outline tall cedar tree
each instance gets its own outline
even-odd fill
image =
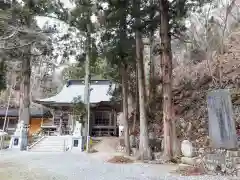
[[[163,91],[163,111],[164,133],[164,153],[167,158],[172,159],[174,156],[174,143],[176,142],[175,131],[175,121],[173,118],[172,109],[173,111],[172,94],[172,62],[171,39],[171,35],[175,34],[179,35],[182,30],[185,30],[184,22],[184,18],[187,18],[188,12],[193,11],[199,10],[202,5],[209,2],[209,0],[192,0],[174,1],[170,2],[167,0],[160,0],[159,3],[160,24],[161,51],[161,57],[160,57],[162,73]]]
[[[11,19],[8,24],[8,26],[17,27],[23,31],[22,33],[18,33],[18,36],[14,36],[10,41],[11,48],[4,49],[4,53],[7,60],[18,59],[22,60],[22,74],[21,85],[20,89],[22,93],[20,98],[19,119],[24,121],[24,125],[28,126],[30,121],[30,86],[31,68],[32,60],[36,55],[32,53],[32,47],[31,49],[32,44],[35,44],[35,47],[38,47],[38,50],[41,51],[41,55],[46,55],[50,52],[46,48],[42,46],[42,40],[46,41],[46,34],[45,36],[36,25],[35,16],[42,16],[48,14],[47,12],[53,11],[49,8],[52,6],[46,6],[46,4],[51,4],[51,1],[45,0],[41,0],[36,3],[34,0],[23,0],[20,4],[17,0],[13,0],[11,6],[9,10],[11,13]],[[26,150],[28,143],[28,131],[25,132],[26,139],[22,142],[21,146],[21,150]],[[12,48],[15,51],[11,51]],[[27,43],[24,45],[22,44]]]
[[[151,160],[151,153],[149,144],[148,129],[148,123],[146,107],[146,90],[145,85],[146,87],[145,80],[144,72],[143,51],[143,42],[142,38],[143,28],[141,20],[141,0],[133,0],[132,11],[132,13],[134,21],[133,28],[135,32],[136,46],[136,61],[137,67],[138,81],[139,99],[139,103],[140,123],[140,133],[139,154],[139,158],[142,160],[146,159]]]
[[[101,39],[103,44],[103,53],[107,60],[110,66],[115,67],[121,78],[122,90],[122,103],[124,118],[124,138],[126,150],[126,154],[130,155],[130,148],[128,118],[128,104],[129,86],[128,82],[129,78],[129,67],[134,61],[135,54],[134,52],[135,46],[134,39],[133,35],[129,26],[130,21],[129,20],[130,8],[129,10],[130,4],[130,0],[124,0],[122,1],[104,1],[108,3],[108,8],[104,10],[105,19],[104,28],[104,32]]]

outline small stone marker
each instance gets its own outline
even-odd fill
[[[233,117],[232,105],[230,93],[228,90],[220,89],[221,90],[217,90],[209,92],[207,96],[208,113],[209,119],[209,134],[213,148],[221,148],[230,149],[237,148],[237,138],[235,124]]]

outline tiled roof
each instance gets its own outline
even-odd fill
[[[34,101],[41,104],[52,103],[61,103],[72,104],[74,101],[74,99],[79,98],[83,101],[84,101],[84,91],[85,87],[84,82],[83,80],[69,80],[60,92],[54,96],[48,98],[36,100]],[[91,88],[90,97],[90,103],[97,103],[105,101],[110,101],[111,97],[108,93],[109,92],[110,84],[113,89],[115,86],[114,84],[113,86],[109,80],[93,80],[95,81],[91,81],[90,90]]]

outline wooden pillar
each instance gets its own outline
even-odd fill
[[[115,135],[117,135],[117,119],[116,110],[114,110],[113,114],[114,112],[113,119],[113,124],[115,128],[114,131]]]
[[[42,117],[41,120],[41,128],[43,124],[44,123],[44,119]]]
[[[54,122],[52,122],[54,126],[55,124],[55,113],[56,109],[53,109],[52,112],[52,117],[53,115],[52,121]]]
[[[6,132],[8,132],[9,121],[9,117],[7,117],[7,123]]]
[[[60,115],[59,128],[59,134],[62,135],[62,129],[63,115],[63,109],[61,108],[60,112],[61,110]]]

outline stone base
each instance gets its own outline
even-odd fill
[[[131,151],[133,156],[137,155],[138,151],[137,148],[131,148]]]
[[[76,149],[80,151],[80,152],[84,151],[84,142],[83,144],[84,140],[83,142],[83,136],[77,136],[79,137],[75,136],[71,136],[73,137],[70,137],[69,149]]]
[[[179,164],[179,170],[185,170],[189,168],[194,167],[192,165],[184,164]]]
[[[191,165],[194,166],[192,165],[197,165],[199,162],[199,158],[195,157],[183,157],[182,156],[181,161],[183,164]]]
[[[11,138],[9,146],[10,149],[12,149],[12,148],[21,150],[21,146],[23,139],[19,136],[13,135]]]

